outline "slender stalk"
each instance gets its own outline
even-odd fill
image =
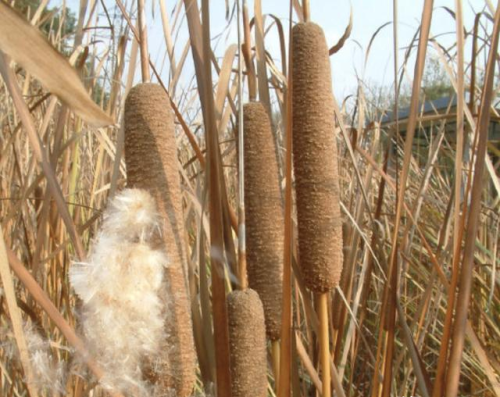
[[[304,22],[309,22],[310,20],[310,1],[308,0],[303,0],[303,5],[302,5],[304,20]]]
[[[13,278],[10,271],[6,248],[2,229],[0,226],[0,279],[5,292],[4,294],[8,309],[16,342],[17,347],[19,351],[20,360],[26,377],[27,384],[27,388],[31,397],[36,397],[40,394],[37,386],[36,388],[35,377],[35,372],[34,372],[26,338],[23,328],[23,322],[20,309],[17,303]]]
[[[331,397],[331,384],[330,361],[329,334],[328,300],[328,293],[323,293],[318,296],[318,305],[320,328],[319,338],[320,340],[320,359],[322,371],[322,397]]]
[[[490,109],[492,101],[496,54],[498,45],[500,25],[500,0],[497,5],[492,36],[492,42],[488,58],[485,80],[481,103],[479,122],[477,126],[479,138],[475,166],[475,171],[467,226],[465,243],[457,302],[455,321],[452,340],[447,377],[446,397],[453,397],[457,396],[458,391],[462,357],[465,338],[465,329],[471,293],[473,264],[481,205],[482,188],[484,179],[483,174],[485,166],[485,158],[487,146],[490,117]]]
[[[382,338],[384,328],[392,333],[394,332],[395,312],[395,307],[389,301],[395,297],[396,281],[397,283],[396,270],[398,260],[399,229],[401,224],[407,180],[409,173],[411,156],[413,145],[413,140],[417,123],[417,112],[420,88],[422,79],[429,36],[433,5],[433,0],[426,0],[422,12],[422,24],[420,32],[420,37],[415,68],[406,139],[404,149],[405,156],[403,162],[403,167],[401,171],[401,179],[397,197],[396,212],[391,247],[392,247],[388,270],[389,277],[384,290],[384,296],[382,308],[381,325],[379,332],[379,339],[378,352],[382,351],[381,345],[382,341],[387,338]],[[393,339],[389,339],[387,345],[383,358],[384,364],[384,382],[383,393],[386,397],[390,394],[392,378]],[[379,382],[377,370],[374,372],[372,396],[378,396]],[[385,311],[389,306],[388,318],[387,320]],[[377,354],[377,361],[380,359]]]
[[[140,48],[141,64],[142,82],[145,83],[150,82],[149,56],[148,49],[147,33],[146,20],[144,10],[144,4],[145,0],[137,0],[137,7],[139,26]]]
[[[272,364],[273,372],[275,379],[275,386],[277,390],[277,388],[279,383],[280,361],[280,344],[279,340],[276,340],[271,342],[272,355]]]
[[[455,186],[454,197],[455,195],[454,220],[453,251],[454,255],[450,288],[448,292],[448,297],[447,308],[441,343],[433,393],[433,397],[438,397],[442,395],[448,353],[449,341],[455,304],[456,288],[458,280],[459,270],[458,266],[460,255],[460,249],[463,233],[463,227],[459,226],[464,218],[465,214],[461,218],[461,189],[464,131],[463,115],[464,105],[464,50],[463,45],[464,41],[462,4],[461,0],[455,0],[456,16],[457,48],[458,77],[457,82],[457,141],[455,163]]]
[[[286,124],[286,136],[285,201],[284,260],[283,263],[283,297],[282,320],[280,366],[280,370],[278,392],[278,397],[289,397],[291,394],[291,373],[292,337],[292,286],[291,279],[292,257],[292,159],[292,92],[293,88],[292,81],[292,47],[290,42],[289,49],[289,61],[288,88],[286,92],[286,111],[285,116]],[[292,0],[290,0],[289,25],[289,37],[291,37],[292,27],[292,15],[293,7]]]
[[[237,29],[238,51],[238,96],[239,100],[238,105],[238,189],[239,200],[238,213],[238,255],[240,288],[244,290],[248,287],[246,256],[246,243],[245,220],[245,203],[244,188],[245,184],[244,171],[244,143],[243,100],[243,89],[242,85],[243,79],[242,75],[243,61],[241,34],[240,11],[240,0],[236,0],[237,10]]]

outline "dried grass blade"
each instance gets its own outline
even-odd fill
[[[187,56],[191,47],[190,43],[190,39],[187,39],[182,53],[181,56],[180,60],[177,65],[176,71],[173,75],[171,81],[169,85],[169,89],[172,93],[173,98],[174,97],[177,84],[181,75]]]
[[[231,382],[229,344],[229,332],[228,328],[223,256],[224,248],[224,217],[222,205],[225,194],[218,138],[218,131],[214,114],[214,101],[212,90],[211,61],[210,32],[209,5],[207,0],[202,1],[202,10],[203,26],[200,21],[198,3],[193,0],[184,0],[191,41],[191,45],[202,109],[206,136],[208,165],[206,175],[208,184],[210,224],[210,250],[212,270],[212,301],[215,349],[215,356],[217,372],[217,395],[221,397],[229,397],[231,393]]]
[[[491,46],[488,58],[485,80],[481,102],[477,134],[479,135],[472,191],[464,247],[456,311],[449,362],[446,393],[447,397],[456,396],[458,391],[467,316],[471,292],[472,276],[476,236],[478,228],[481,205],[482,188],[484,179],[483,174],[485,166],[485,157],[487,145],[489,124],[491,113],[490,109],[494,93],[493,81],[494,83],[495,62],[498,45],[500,26],[500,0],[495,14],[495,20],[493,28]]]
[[[219,79],[217,89],[215,103],[215,110],[218,124],[220,122],[222,117],[223,111],[223,106],[226,99],[229,95],[229,83],[232,71],[232,67],[238,46],[234,44],[228,47],[224,55],[221,68],[219,75]]]
[[[447,61],[448,58],[444,56],[444,52],[438,44],[433,40],[434,47],[438,53],[440,60],[441,60],[445,70],[447,73],[452,85],[456,91],[458,96],[458,84],[454,78],[454,74]],[[485,156],[486,168],[489,174],[498,195],[500,195],[500,178],[497,173],[488,152],[486,152]],[[469,125],[472,130],[477,130],[476,121],[472,113],[472,110],[475,106],[472,101],[474,96],[475,95],[471,94],[470,108],[466,106],[463,106],[463,111]],[[473,88],[472,84],[474,73],[472,71],[471,82],[471,89]],[[471,63],[471,69],[473,66]]]
[[[6,254],[11,268],[35,300],[43,309],[58,328],[70,344],[76,349],[95,376],[99,379],[104,375],[104,371],[90,356],[82,340],[78,337],[73,329],[63,317],[43,290],[23,265],[12,251],[8,250]],[[114,393],[110,392],[111,395],[117,397],[123,397],[121,393]]]
[[[495,372],[488,358],[488,355],[482,346],[478,337],[474,331],[469,320],[466,326],[466,334],[480,362],[483,367],[486,374],[490,382],[496,397],[500,397],[500,381],[498,380],[498,376]],[[498,366],[497,371],[498,373]]]
[[[166,7],[165,0],[160,0],[160,10],[162,22],[163,32],[168,54],[170,61],[170,69],[172,76],[176,74],[177,65],[176,63],[174,49],[174,44],[172,40],[171,31],[169,20],[167,13]]]
[[[62,192],[50,164],[48,156],[37,133],[32,119],[26,104],[22,98],[20,90],[13,73],[8,64],[8,59],[0,52],[0,72],[11,95],[17,109],[22,122],[26,130],[36,158],[41,165],[43,171],[56,202],[61,216],[70,235],[79,259],[83,259],[85,255],[81,240],[73,222],[67,206],[64,200]]]
[[[455,0],[456,14],[457,59],[457,141],[455,163],[455,188],[454,193],[455,199],[453,219],[454,219],[453,246],[453,252],[458,254],[462,234],[460,231],[461,217],[460,213],[461,205],[462,158],[463,154],[464,132],[464,38],[463,25],[462,0]],[[450,286],[447,305],[447,310],[444,324],[438,363],[433,392],[433,396],[437,397],[441,395],[442,391],[450,340],[452,321],[455,303],[455,294],[459,271],[458,266],[453,266]],[[458,261],[453,260],[453,263],[458,265]]]
[[[341,49],[342,49],[345,43],[350,36],[352,31],[353,23],[353,10],[352,5],[351,3],[349,22],[342,36],[334,46],[329,49],[329,54],[330,56],[336,53]]]
[[[423,362],[413,339],[410,328],[406,322],[405,318],[405,314],[400,302],[400,297],[398,296],[396,300],[396,306],[404,337],[404,340],[411,359],[418,386],[423,397],[428,397],[431,383]]]
[[[398,194],[392,241],[391,255],[389,264],[388,281],[385,285],[380,326],[378,338],[377,369],[379,364],[379,358],[378,353],[382,351],[382,344],[387,341],[385,352],[383,356],[384,368],[384,376],[382,392],[382,397],[387,397],[391,394],[392,378],[392,372],[394,341],[393,337],[395,330],[395,307],[394,303],[397,286],[397,280],[396,273],[399,229],[404,206],[406,186],[412,154],[413,141],[417,119],[417,114],[421,82],[423,75],[433,7],[433,0],[426,0],[423,8],[417,56],[414,72],[414,76],[408,121],[404,152],[403,166]],[[379,385],[378,370],[374,371],[372,396],[378,395]],[[383,337],[384,328],[388,331],[389,335],[387,339]]]
[[[45,88],[58,97],[87,122],[94,126],[104,126],[113,124],[113,120],[91,100],[76,72],[70,65],[66,59],[49,44],[37,29],[32,26],[4,2],[0,2],[0,49],[11,57],[39,80]]]
[[[317,390],[322,390],[322,383],[320,378],[303,344],[299,333],[295,332],[295,339],[296,347],[298,355],[311,379]]]
[[[38,392],[35,386],[35,378],[32,366],[31,365],[29,353],[26,340],[23,329],[21,312],[17,304],[13,280],[10,271],[2,228],[0,226],[0,276],[8,309],[12,324],[13,330],[20,356],[21,362],[26,378],[27,388],[31,397],[38,397]]]
[[[278,31],[280,46],[282,68],[281,68],[283,76],[287,76],[287,61],[286,44],[284,32],[283,25],[280,19],[276,16],[272,14],[268,14],[268,16],[274,20]]]

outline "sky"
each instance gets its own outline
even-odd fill
[[[393,0],[310,0],[311,12],[311,20],[319,24],[324,30],[328,46],[333,46],[343,34],[349,22],[349,17],[352,9],[353,23],[351,35],[342,49],[331,57],[333,87],[337,100],[355,92],[358,77],[371,84],[382,85],[391,85],[393,81],[393,27],[390,23],[381,30],[373,42],[368,61],[365,67],[365,52],[373,35],[379,27],[393,20]],[[406,47],[410,42],[420,23],[424,0],[398,0],[398,22],[399,57],[401,62]],[[445,7],[455,10],[455,0],[435,0],[431,29],[431,35],[438,36],[441,43],[450,46],[455,42],[456,29],[454,20]],[[225,0],[211,0],[210,4],[212,37],[223,33],[215,48],[216,56],[223,57],[223,51],[227,46],[236,42],[236,27],[234,23],[228,32],[225,17]],[[158,0],[146,0],[150,55],[154,59],[162,60],[165,53],[164,39],[159,11]],[[262,10],[264,14],[273,14],[282,21],[286,34],[288,31],[289,0],[262,0]],[[488,0],[463,0],[464,21],[466,29],[470,30],[473,24],[474,14],[487,7]],[[280,54],[278,37],[274,27],[266,39],[266,48],[279,63]],[[184,18],[179,31],[179,45],[176,49],[177,59],[180,58],[183,45],[188,36],[188,28]],[[165,0],[168,11],[172,11],[177,1]],[[68,5],[75,10],[79,0],[69,0]],[[253,0],[248,0],[248,8],[253,15]],[[51,0],[49,6],[58,6],[58,0]],[[106,0],[105,2],[111,9],[115,1]],[[411,70],[414,65],[410,60]],[[190,74],[188,68],[185,75]]]

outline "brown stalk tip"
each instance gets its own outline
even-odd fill
[[[324,33],[318,25],[308,22],[297,24],[292,31],[292,62],[293,152],[297,205],[298,232],[300,264],[306,286],[317,293],[324,293],[337,286],[341,275],[343,258],[342,247],[342,224],[339,203],[339,189],[337,148],[335,135],[334,108],[329,57]]]
[[[258,102],[253,102],[244,105],[244,121],[245,189],[245,202],[247,241],[247,268],[250,288],[254,289],[259,295],[264,307],[267,335],[272,341],[280,338],[283,267],[283,242],[284,222],[281,203],[278,168],[275,149],[269,116],[262,103]]]
[[[157,237],[157,244],[164,247],[170,261],[162,284],[161,295],[166,310],[165,335],[158,358],[148,364],[150,368],[147,377],[166,393],[175,390],[177,396],[184,397],[190,396],[196,379],[196,359],[192,329],[190,304],[186,283],[186,262],[184,242],[184,222],[182,204],[182,197],[178,167],[173,115],[169,100],[163,88],[155,84],[139,84],[130,90],[125,105],[125,152],[128,186],[148,190],[154,199],[162,220],[162,231]]]
[[[231,367],[231,384],[232,397],[265,397],[267,393],[267,367],[266,338],[263,306],[256,291],[249,289],[244,290],[236,290],[230,293],[227,298],[228,310],[229,332]]]

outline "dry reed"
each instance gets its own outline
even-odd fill
[[[353,61],[358,72],[378,67],[370,57],[382,49],[385,57],[394,56],[394,89],[399,92],[399,107],[413,94],[416,103],[427,100],[433,86],[410,88],[405,77],[416,80],[413,61],[424,75],[428,58],[436,58],[444,71],[443,83],[459,97],[470,94],[463,106],[430,113],[411,110],[415,128],[414,144],[405,148],[407,121],[381,120],[388,107],[398,107],[390,88],[377,86],[360,74],[351,96],[343,98],[335,117],[342,134],[339,144],[340,195],[348,245],[346,268],[329,320],[334,350],[333,384],[345,388],[345,395],[370,396],[385,392],[400,395],[443,395],[448,371],[454,384],[445,386],[452,393],[485,397],[500,396],[497,309],[500,305],[499,255],[499,156],[497,135],[488,135],[485,159],[484,187],[472,198],[476,146],[485,136],[478,134],[478,108],[487,116],[483,92],[498,93],[484,78],[493,39],[492,29],[496,3],[489,1],[479,7],[473,1],[461,18],[462,0],[458,0],[445,11],[427,6],[418,31],[427,30],[433,12],[429,39],[398,40],[397,0],[394,4],[393,43],[388,42],[391,24],[382,25],[368,42],[354,42],[345,35],[329,49],[333,63],[354,45],[365,46],[365,66]],[[101,117],[104,109],[115,120],[123,119],[124,97],[138,77],[139,35],[134,2],[117,0],[115,5],[97,1],[79,10],[74,27],[74,44],[65,27],[70,15],[66,6],[50,12],[43,1],[37,13],[37,1],[4,3],[6,7],[22,5],[27,36],[18,31],[21,24],[9,24],[10,49],[0,42],[0,48],[13,59],[3,63],[0,85],[0,217],[7,254],[0,266],[13,269],[11,292],[4,286],[0,301],[0,326],[2,335],[17,327],[14,317],[37,324],[51,342],[50,355],[55,366],[81,356],[98,379],[106,372],[88,354],[83,341],[76,336],[75,308],[79,308],[67,279],[71,260],[94,247],[103,208],[127,184],[123,157],[123,131],[115,125],[94,129],[89,123],[92,98]],[[232,270],[238,267],[231,246],[235,235],[227,225],[228,213],[234,212],[238,180],[231,124],[237,117],[234,44],[223,48],[209,29],[211,2],[202,1],[204,23],[184,34],[200,16],[197,1],[161,2],[145,2],[144,12],[150,32],[158,32],[162,21],[166,52],[161,45],[142,60],[151,67],[151,78],[168,88],[181,134],[168,160],[174,166],[179,155],[183,180],[186,230],[181,232],[190,256],[188,278],[192,301],[183,298],[186,313],[192,305],[194,335],[200,366],[194,393],[213,396],[221,372],[229,373],[229,364],[216,356],[228,357],[224,329],[225,288],[234,280],[223,269],[226,258]],[[318,343],[319,323],[300,266],[304,255],[286,249],[284,317],[281,350],[283,359],[280,395],[308,396],[321,384]],[[245,34],[247,63],[258,59],[259,82],[260,100],[271,109],[279,143],[291,117],[292,55],[286,45],[289,33],[284,20],[272,14],[272,4],[255,0],[256,8],[246,15]],[[0,395],[24,396],[36,389],[27,382],[29,362],[10,359],[8,350],[0,348]],[[66,395],[106,395],[84,370],[67,372]],[[62,53],[77,49],[65,67],[76,66],[77,73],[64,73],[65,79],[49,42]],[[455,295],[466,245],[469,265],[463,279],[470,292]],[[400,248],[397,280],[388,275],[388,259],[394,247]],[[295,248],[296,236],[291,216],[286,216],[287,247]],[[301,2],[295,0],[287,21],[305,20]],[[471,207],[473,202],[478,224],[477,233],[465,233]],[[48,37],[41,46],[30,46],[28,29]],[[456,44],[449,45],[450,34],[438,35],[442,27],[456,25]],[[22,57],[43,59],[43,73],[35,73],[32,62],[22,63]],[[463,354],[449,365],[450,342],[455,332],[453,351],[460,351],[464,335]],[[465,329],[454,321],[457,306],[467,317]],[[257,88],[248,67],[249,96],[255,100]],[[386,305],[383,298],[386,285],[398,294]],[[396,233],[395,207],[400,201],[400,233]],[[396,172],[408,163],[408,176],[404,181]],[[291,210],[291,184],[287,183],[287,215]],[[455,120],[464,119],[462,138],[455,128]],[[80,78],[90,96],[77,94]],[[418,41],[427,49],[426,57],[416,51]],[[292,160],[287,133],[286,163]],[[499,122],[492,105],[491,124]],[[313,72],[320,66],[310,61],[307,66]],[[87,113],[79,111],[78,102],[81,98]],[[196,57],[195,77],[190,53]],[[217,90],[214,105],[207,99]],[[200,124],[200,114],[206,115],[208,122]],[[390,375],[382,386],[382,371]],[[391,322],[381,321],[389,310]],[[293,182],[286,169],[279,172]],[[337,316],[337,302],[344,308]],[[58,84],[49,86],[47,77]],[[391,236],[399,235],[396,246]]]

